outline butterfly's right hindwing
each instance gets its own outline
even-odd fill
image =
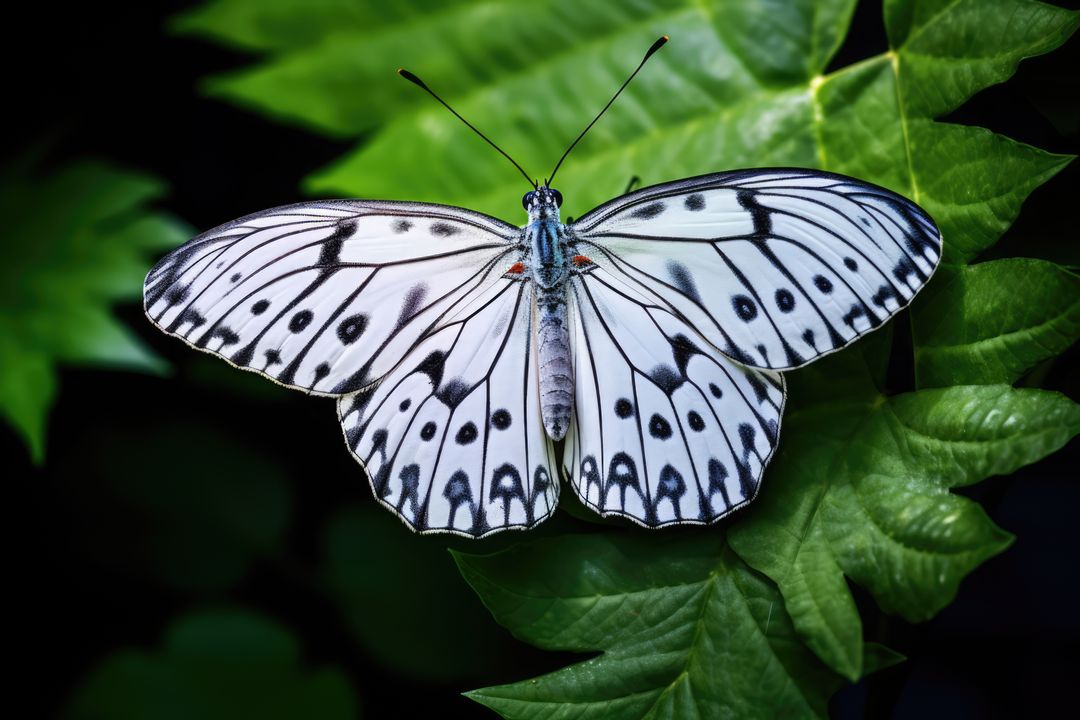
[[[681,318],[619,278],[619,274],[600,266],[571,280],[572,339],[576,402],[563,456],[565,473],[583,503],[603,515],[618,515],[650,527],[684,523],[707,525],[752,501],[765,468],[777,445],[785,396],[782,375],[738,365],[717,350]]]
[[[165,256],[148,274],[144,289],[145,313],[159,328],[240,367],[259,372],[284,385],[319,394],[340,395],[360,389],[387,373],[439,318],[461,306],[477,291],[502,273],[515,250],[519,229],[492,218],[457,208],[429,204],[368,201],[323,201],[276,208],[243,218],[203,234]]]
[[[450,532],[475,537],[506,529],[533,527],[553,512],[558,496],[558,476],[552,445],[545,434],[540,413],[536,346],[533,335],[533,285],[527,281],[499,279],[489,285],[456,314],[429,331],[395,369],[371,389],[338,399],[339,414],[349,448],[368,472],[376,497],[418,532]]]

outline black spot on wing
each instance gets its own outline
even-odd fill
[[[663,364],[655,367],[649,374],[650,379],[664,392],[669,396],[677,390],[685,381],[685,377],[669,365]]]
[[[699,193],[694,193],[687,196],[684,201],[684,205],[687,210],[694,212],[703,210],[705,207],[705,200],[703,195]]]
[[[400,327],[407,323],[416,313],[428,292],[428,286],[422,283],[411,287],[403,301],[396,327]]]
[[[603,508],[609,488],[614,485],[620,489],[620,508],[625,510],[625,499],[627,489],[632,489],[644,500],[636,467],[634,460],[626,452],[619,452],[614,454],[610,462],[604,490],[601,496]]]
[[[703,304],[701,298],[692,276],[686,266],[680,263],[670,260],[667,264],[667,269],[674,285],[685,295],[699,304]]]
[[[781,288],[776,291],[775,296],[776,305],[781,312],[788,313],[794,309],[795,305],[795,299],[793,294],[789,290]]]
[[[460,445],[466,445],[470,444],[476,440],[478,436],[478,428],[471,420],[460,427],[455,436],[455,442]]]
[[[392,223],[392,231],[398,234],[407,232],[413,225],[413,223],[405,219],[399,219]]]
[[[491,422],[492,426],[499,430],[505,430],[510,427],[512,420],[510,413],[505,409],[498,409],[491,415]]]
[[[436,221],[431,226],[431,232],[434,236],[443,237],[447,237],[455,235],[461,232],[459,228],[449,223]]]
[[[434,437],[437,431],[437,425],[433,422],[429,421],[420,429],[420,436],[422,440],[429,441]]]
[[[344,242],[355,233],[357,225],[356,220],[341,220],[337,225],[334,233],[321,244],[320,255],[317,264],[320,268],[336,264],[340,261],[340,255]]]
[[[305,309],[298,312],[291,317],[288,327],[289,331],[293,333],[300,333],[310,324],[314,317],[314,313],[310,310]]]
[[[467,383],[457,377],[448,381],[435,393],[435,397],[451,409],[456,408],[469,393],[470,389]]]
[[[445,354],[440,351],[433,351],[417,366],[416,371],[427,375],[433,386],[438,387],[441,383],[445,365]]]
[[[654,218],[663,212],[666,206],[664,202],[660,201],[656,201],[637,208],[629,216],[636,219],[650,219]]]
[[[758,313],[757,308],[752,299],[745,295],[740,294],[732,297],[732,305],[735,312],[738,317],[745,322],[749,322],[756,318]]]
[[[527,504],[521,474],[516,467],[508,463],[504,463],[493,472],[489,496],[489,501],[502,500],[504,515],[504,524],[509,526],[509,517],[512,501],[517,498],[522,504],[524,508]]]
[[[258,301],[252,305],[251,310],[252,314],[259,315],[266,311],[269,306],[270,302],[264,299]]]
[[[696,432],[700,432],[704,430],[705,424],[700,414],[695,411],[690,411],[687,416],[687,421],[690,428]]]
[[[686,493],[686,484],[680,472],[668,463],[661,469],[652,510],[652,514],[656,517],[660,501],[666,499],[671,502],[676,520],[681,518],[681,511],[678,500]],[[659,522],[657,517],[655,522]]]
[[[673,435],[671,425],[665,418],[658,414],[653,414],[650,419],[648,428],[651,436],[658,439],[665,440],[669,439]]]
[[[634,412],[633,404],[627,398],[620,398],[615,402],[614,411],[618,417],[624,419],[629,418]]]
[[[348,345],[356,341],[365,330],[368,320],[367,316],[363,314],[356,314],[342,320],[338,325],[336,332],[341,344]]]
[[[750,212],[754,227],[754,235],[761,237],[765,237],[771,234],[771,217],[769,211],[758,203],[755,191],[743,189],[738,191],[736,195],[738,203],[745,209]]]

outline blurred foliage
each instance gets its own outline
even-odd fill
[[[446,552],[447,539],[416,536],[408,532],[397,519],[372,502],[362,508],[342,512],[329,522],[325,536],[326,564],[324,578],[354,637],[385,666],[410,677],[429,682],[450,682],[493,675],[512,655],[507,637],[501,642],[476,643],[492,623],[458,576]],[[449,542],[458,547],[468,547],[467,539]]]
[[[255,614],[239,611],[204,611],[183,616],[170,626],[159,651],[121,650],[106,658],[90,675],[68,706],[63,716],[72,720],[96,720],[100,718],[175,720],[195,718],[210,720],[252,717],[287,720],[314,717],[327,720],[357,718],[356,700],[343,673],[333,668],[306,669],[301,665],[299,645],[290,631]]]
[[[633,174],[653,183],[722,169],[775,165],[818,167],[859,177],[902,192],[930,211],[943,231],[947,255],[938,276],[894,332],[912,336],[918,389],[890,395],[885,385],[892,335],[881,332],[848,351],[791,374],[791,396],[780,450],[756,503],[724,530],[672,533],[646,540],[637,531],[535,540],[490,556],[458,555],[461,571],[500,623],[538,647],[605,654],[533,680],[475,691],[470,696],[510,718],[823,715],[832,690],[896,658],[867,642],[847,579],[862,585],[884,610],[916,622],[932,617],[953,599],[961,579],[1012,541],[978,505],[950,491],[1052,454],[1080,430],[1080,409],[1061,394],[1009,385],[1080,338],[1080,283],[1071,271],[1049,262],[1009,258],[969,265],[1011,225],[1027,195],[1071,160],[978,128],[936,121],[982,89],[1011,77],[1021,59],[1056,49],[1080,26],[1080,14],[1029,0],[884,0],[888,51],[832,71],[829,63],[846,36],[855,0],[726,3],[683,0],[396,3],[389,5],[331,0],[213,0],[175,20],[176,31],[204,35],[259,55],[254,66],[207,80],[207,93],[330,136],[362,138],[356,149],[305,182],[310,192],[455,203],[510,218],[519,215],[516,172],[444,110],[393,74],[398,65],[411,68],[529,169],[546,171],[658,34],[673,37],[569,160],[558,181],[572,216],[618,193]],[[346,553],[330,565],[340,588],[354,586],[344,571],[376,543],[359,523],[342,519],[330,535]],[[365,567],[363,592],[340,595],[370,643],[377,632],[375,590]]]
[[[60,477],[71,479],[62,490],[69,503],[78,511],[68,522],[79,528],[86,539],[82,549],[103,565],[135,577],[148,577],[167,587],[198,594],[216,593],[235,587],[246,577],[254,560],[272,556],[279,550],[291,516],[292,495],[284,474],[264,448],[254,447],[216,420],[164,420],[152,423],[137,423],[127,418],[106,428],[87,427],[66,455],[51,460]],[[116,447],[118,434],[126,442],[122,453]]]
[[[8,220],[7,240],[0,248],[0,411],[24,438],[36,463],[44,459],[47,415],[56,395],[56,364],[88,364],[148,372],[163,372],[164,364],[110,314],[110,304],[140,297],[148,259],[191,235],[185,225],[147,207],[164,193],[164,185],[154,178],[93,161],[82,161],[60,169],[42,168],[32,152],[0,169],[0,210]]]

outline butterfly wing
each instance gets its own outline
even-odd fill
[[[533,303],[531,282],[501,278],[485,287],[463,308],[426,333],[402,362],[373,388],[338,399],[339,414],[349,447],[367,471],[377,498],[417,532],[450,532],[475,537],[506,529],[529,529],[552,513],[558,499],[557,466],[540,418],[537,357],[532,328]]]
[[[737,365],[711,345],[675,313],[621,278],[621,273],[599,265],[571,280],[570,293],[575,391],[575,408],[564,449],[564,472],[583,503],[603,515],[620,515],[653,528],[678,523],[709,523],[750,501],[756,494],[762,473],[776,445],[785,397],[782,375]]]
[[[312,202],[271,209],[233,221],[199,236],[165,256],[148,274],[144,289],[145,313],[159,328],[240,367],[260,373],[284,385],[317,394],[338,395],[358,390],[390,370],[430,326],[504,271],[520,237],[519,229],[490,217],[457,208],[427,204],[357,200]]]
[[[891,191],[841,175],[802,169],[767,169],[720,173],[654,186],[620,197],[586,214],[571,226],[578,253],[587,255],[657,302],[681,314],[715,346],[742,364],[777,370],[796,368],[841,347],[877,327],[910,302],[936,268],[941,252],[941,237],[932,220],[916,205]]]

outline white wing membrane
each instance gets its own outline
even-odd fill
[[[318,394],[340,395],[357,390],[386,374],[439,318],[463,304],[473,292],[505,271],[521,230],[489,217],[461,209],[430,204],[365,201],[324,201],[276,208],[228,223],[193,239],[165,257],[149,272],[144,289],[145,312],[159,328],[241,367],[261,373],[282,384]]]
[[[576,404],[564,451],[564,471],[584,504],[604,515],[621,515],[653,528],[675,523],[709,523],[750,501],[757,492],[763,470],[776,446],[785,394],[781,375],[739,366],[716,350],[678,316],[601,265],[571,281]]]
[[[711,175],[647,188],[609,202],[579,219],[572,227],[577,252],[588,255],[657,302],[681,314],[716,347],[742,364],[777,370],[796,368],[843,346],[876,327],[908,304],[934,271],[940,257],[941,241],[935,225],[920,208],[895,193],[841,175],[798,169],[740,171]]]
[[[395,370],[373,388],[339,399],[339,414],[350,449],[367,470],[376,496],[418,532],[452,532],[475,537],[510,528],[531,528],[553,512],[558,497],[557,466],[540,417],[536,348],[532,336],[532,283],[501,279],[488,286],[459,311],[426,334]]]

